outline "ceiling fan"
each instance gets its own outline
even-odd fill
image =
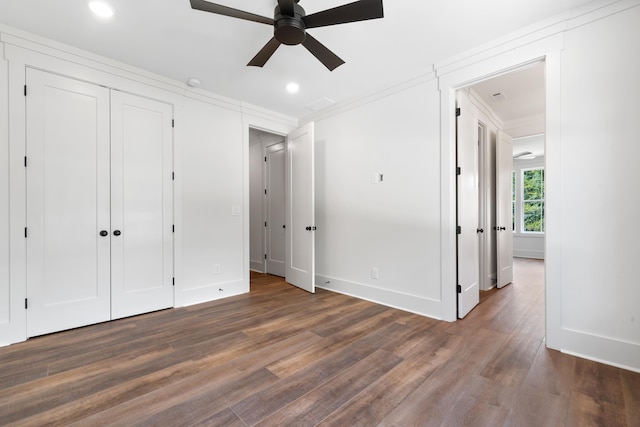
[[[306,32],[306,29],[374,19],[383,18],[383,7],[382,0],[362,0],[307,15],[302,7],[298,5],[299,0],[278,0],[274,12],[274,19],[202,0],[190,0],[191,6],[194,9],[274,26],[274,36],[247,65],[263,67],[281,44],[290,45],[296,45],[301,44],[331,71],[345,63],[342,59]]]

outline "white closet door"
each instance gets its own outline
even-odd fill
[[[172,210],[173,202],[172,179],[172,105],[112,90],[111,107],[111,159],[112,183],[111,192],[112,214],[111,218],[112,282],[112,319],[119,318],[166,308],[174,306],[173,277],[173,255]]]
[[[108,320],[110,316],[110,293],[109,234],[101,237],[100,232],[109,233],[109,89],[27,68],[26,76],[28,95],[26,100],[27,134],[26,148],[27,162],[27,294],[28,300],[27,333],[29,337]]]

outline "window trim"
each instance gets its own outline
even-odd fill
[[[512,182],[515,177],[515,188],[511,188],[515,198],[513,211],[514,217],[512,217],[513,228],[513,235],[517,237],[526,238],[545,238],[545,231],[524,231],[524,172],[530,170],[545,170],[545,164],[542,157],[535,160],[514,161],[512,173]],[[543,194],[545,197],[539,201],[544,202],[543,219],[546,221],[546,172],[543,183],[545,188]]]

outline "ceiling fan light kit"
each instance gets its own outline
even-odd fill
[[[299,0],[278,0],[273,19],[202,0],[190,0],[191,6],[194,9],[274,26],[274,36],[247,65],[252,66],[263,67],[281,44],[290,45],[296,45],[301,44],[331,71],[344,63],[344,61],[305,31],[309,28],[314,28],[381,18],[384,16],[382,0],[362,0],[318,12],[307,16],[303,8],[298,4]]]

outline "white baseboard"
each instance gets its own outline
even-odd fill
[[[194,288],[186,289],[181,291],[180,299],[182,303],[181,306],[188,306],[192,305],[229,297],[249,292],[249,287],[244,280],[239,280],[221,283],[212,283]]]
[[[418,296],[397,292],[387,289],[378,288],[365,284],[352,282],[326,276],[316,275],[316,287],[340,293],[394,308],[428,317],[441,320],[442,302]]]
[[[558,349],[564,353],[627,370],[640,373],[640,344],[623,341],[608,337],[604,337],[584,332],[567,329],[563,329],[562,332],[564,336],[563,343],[563,348]]]
[[[262,273],[265,271],[263,262],[255,261],[250,261],[250,269],[255,271],[258,272]]]
[[[544,258],[544,251],[534,250],[518,249],[514,249],[513,252],[513,257],[520,258],[545,259]]]

